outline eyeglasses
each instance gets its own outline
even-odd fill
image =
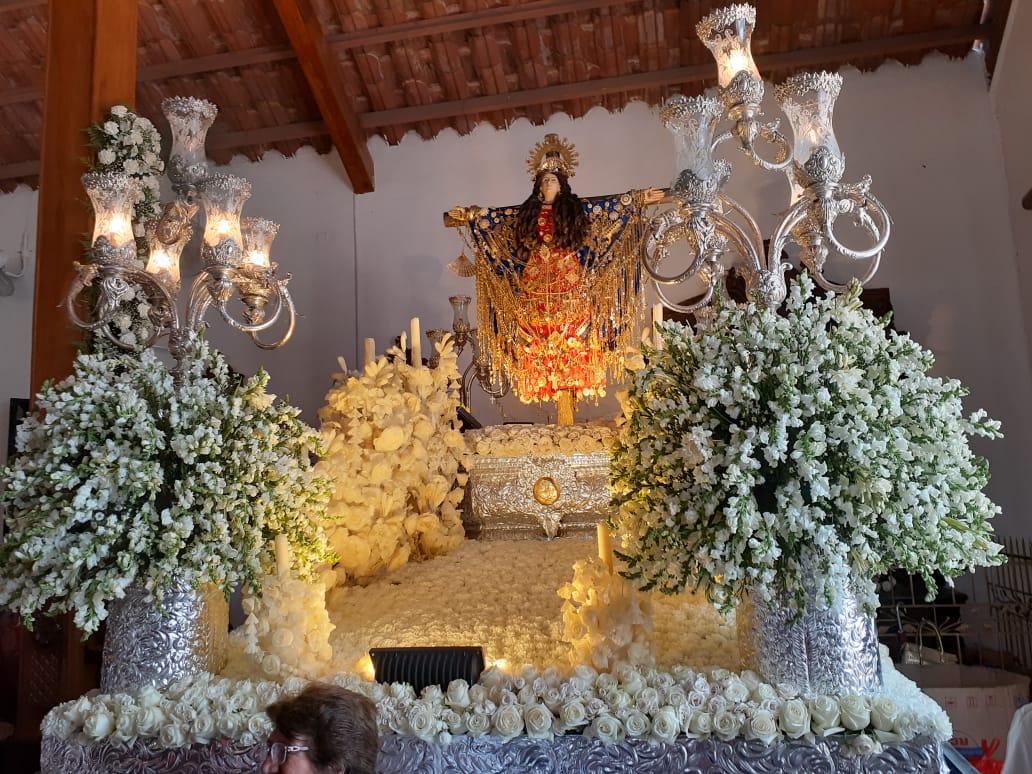
[[[280,742],[273,742],[268,745],[269,759],[278,764],[284,764],[288,755],[299,752],[306,752],[311,749],[307,746],[290,745]]]

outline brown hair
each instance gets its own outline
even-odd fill
[[[560,171],[545,170],[539,171],[535,177],[533,190],[530,195],[520,207],[516,218],[515,233],[517,249],[520,258],[525,259],[540,243],[537,224],[537,219],[542,207],[542,201],[539,194],[541,180],[545,174],[554,174],[559,181],[560,189],[552,206],[553,214],[553,246],[575,251],[584,245],[590,224],[581,199],[572,192],[566,175]]]
[[[311,748],[307,753],[314,766],[321,771],[345,774],[375,774],[379,744],[376,706],[371,700],[359,694],[331,684],[312,682],[295,698],[281,700],[269,706],[267,713],[278,731],[291,740],[302,740]]]

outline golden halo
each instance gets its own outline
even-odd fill
[[[544,170],[561,172],[568,178],[572,177],[579,162],[579,153],[575,150],[575,146],[565,138],[560,138],[556,133],[548,133],[543,141],[536,144],[527,159],[527,170],[531,178],[535,179],[538,173]]]

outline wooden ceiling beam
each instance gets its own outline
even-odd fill
[[[425,37],[470,29],[506,24],[537,18],[587,11],[623,3],[627,0],[537,0],[514,6],[502,6],[486,10],[450,14],[328,36],[327,41],[333,48],[346,49],[366,47],[410,38]]]
[[[602,96],[614,93],[714,80],[716,73],[715,65],[706,64],[603,78],[474,98],[365,113],[360,116],[360,124],[368,130],[464,115],[473,115],[527,106]],[[856,59],[874,58],[923,49],[930,51],[937,48],[970,43],[989,34],[986,24],[966,27],[779,53],[755,56],[760,72],[826,65]]]
[[[48,0],[0,0],[0,13],[8,11],[25,10],[45,6]]]
[[[207,135],[206,146],[209,150],[226,150],[285,141],[289,141],[327,135],[329,131],[327,125],[322,121],[312,121],[233,132],[215,132]],[[4,169],[0,166],[0,180]]]
[[[274,4],[338,153],[356,194],[372,192],[374,187],[373,163],[365,142],[365,134],[352,107],[340,72],[338,59],[328,46],[312,0],[274,0]]]

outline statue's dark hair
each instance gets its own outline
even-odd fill
[[[581,199],[571,190],[567,176],[559,171],[551,173],[556,175],[561,188],[552,205],[553,215],[553,246],[564,249],[577,250],[585,243],[589,230],[590,222]],[[515,227],[515,238],[519,256],[525,259],[539,243],[537,220],[542,207],[542,200],[540,196],[540,182],[545,174],[549,174],[549,170],[541,170],[536,176],[531,194],[520,207],[517,215]]]

